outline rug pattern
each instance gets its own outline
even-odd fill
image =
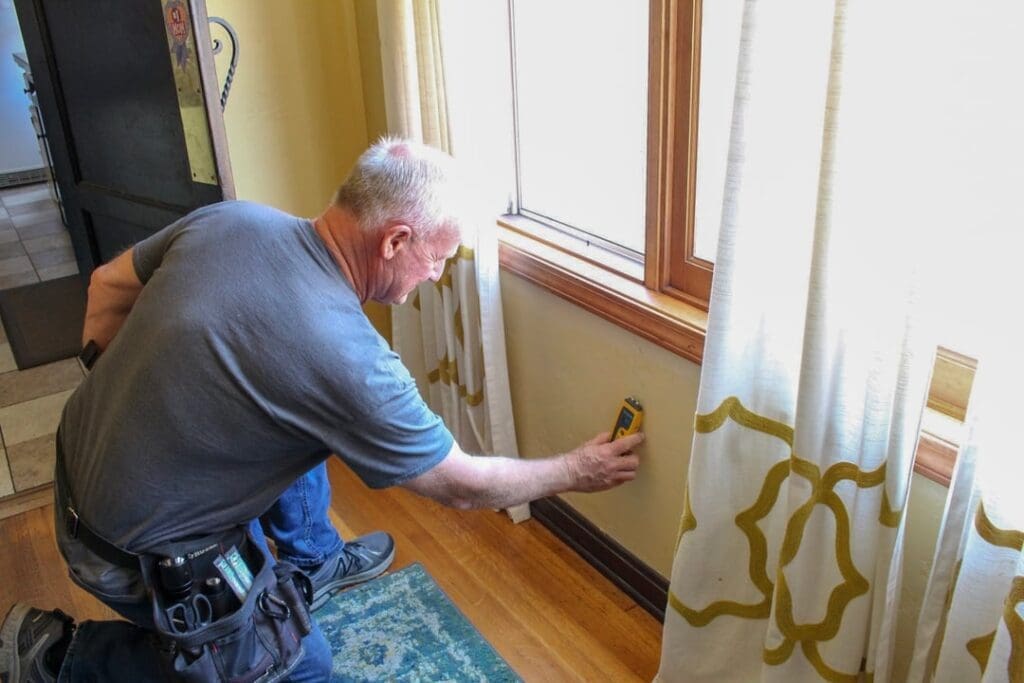
[[[522,681],[519,677],[461,613],[420,564],[416,563],[340,594],[317,612],[316,617],[334,653],[332,680],[348,682],[379,681],[487,681],[491,682]]]

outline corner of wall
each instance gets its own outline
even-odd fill
[[[355,15],[360,59],[363,99],[366,112],[366,126],[369,140],[374,140],[386,134],[387,128],[379,34],[379,27],[376,2],[365,0],[355,4]]]

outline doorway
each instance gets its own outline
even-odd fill
[[[0,298],[13,290],[63,278],[78,278],[79,268],[61,209],[37,104],[33,96],[35,91],[16,12],[10,0],[0,0],[0,133],[3,152],[0,156]],[[84,377],[77,361],[72,358],[60,359],[19,370],[6,326],[0,326],[0,498],[30,493],[48,485],[52,479],[55,430],[65,400]],[[37,306],[46,306],[45,300],[36,300]]]

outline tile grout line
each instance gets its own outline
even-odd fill
[[[12,496],[18,493],[15,485],[12,466],[11,465],[11,460],[8,449],[6,445],[6,439],[4,435],[2,426],[0,426],[0,445],[2,445],[4,454],[5,462],[12,491],[11,496]]]
[[[22,248],[25,252],[29,259],[30,263],[37,278],[37,282],[41,282],[42,278],[35,264],[34,260],[25,245],[20,233],[18,233],[19,237],[19,242]]]

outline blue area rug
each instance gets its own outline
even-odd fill
[[[378,681],[486,681],[490,682],[521,681],[519,677],[461,613],[419,563],[405,568],[339,594],[315,614],[334,655],[332,680],[349,682]]]

